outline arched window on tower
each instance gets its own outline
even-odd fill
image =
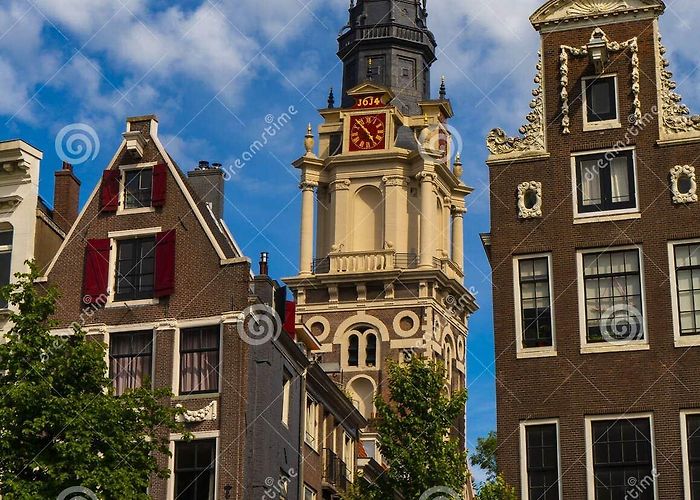
[[[358,367],[359,363],[359,337],[354,334],[349,337],[348,360],[349,367],[350,366]]]
[[[372,367],[376,366],[377,343],[377,339],[376,335],[372,333],[368,333],[366,337],[367,344],[366,347],[366,365]]]

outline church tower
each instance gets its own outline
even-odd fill
[[[426,0],[356,0],[352,0],[348,25],[344,27],[339,38],[339,55],[344,67],[343,92],[343,107],[353,106],[354,102],[348,91],[366,80],[389,88],[395,94],[394,103],[404,114],[415,114],[420,111],[419,102],[430,99],[430,67],[435,60],[436,43],[434,36],[427,28],[427,17]]]
[[[447,368],[450,391],[465,388],[467,319],[476,309],[475,297],[464,287],[463,228],[466,196],[473,191],[461,181],[463,170],[448,121],[454,114],[443,83],[438,99],[430,99],[428,69],[434,58],[435,40],[426,27],[426,3],[412,0],[360,0],[350,8],[350,24],[340,36],[340,56],[346,65],[341,108],[336,108],[332,92],[326,109],[319,110],[322,119],[317,138],[309,124],[305,142],[306,153],[293,164],[301,173],[302,206],[299,275],[284,280],[296,295],[296,324],[306,326],[322,344],[320,355],[323,366],[346,390],[371,425],[363,439],[367,453],[380,461],[371,424],[374,414],[373,396],[378,391],[387,396],[387,359],[402,363],[415,354],[443,360]]]

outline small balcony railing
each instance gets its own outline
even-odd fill
[[[325,257],[313,260],[313,274],[335,274],[389,271],[397,269],[417,269],[420,263],[419,256],[415,253],[397,253],[392,250],[382,250],[380,251],[346,252],[332,253]],[[442,270],[449,278],[460,280],[464,277],[463,271],[453,262],[449,259],[440,259],[435,257],[431,260],[434,268]]]
[[[324,481],[335,488],[340,491],[346,491],[349,483],[348,472],[347,465],[330,449],[325,449],[324,464]]]

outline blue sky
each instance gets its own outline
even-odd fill
[[[272,273],[277,277],[295,275],[298,253],[299,176],[289,164],[303,153],[303,139],[307,122],[319,123],[316,108],[325,107],[329,87],[340,88],[341,68],[335,54],[337,33],[347,20],[348,0],[53,0],[4,0],[0,6],[0,139],[22,138],[45,152],[40,192],[51,203],[54,171],[61,164],[55,149],[55,137],[66,124],[85,123],[96,131],[100,146],[95,158],[75,167],[83,183],[82,200],[88,196],[120,141],[126,116],[155,113],[159,116],[161,139],[180,166],[187,171],[201,159],[231,165],[263,134],[267,116],[277,117],[293,106],[297,112],[292,121],[226,185],[226,219],[246,254],[256,260],[260,251],[271,251]],[[485,137],[491,127],[503,127],[513,134],[527,115],[537,57],[538,37],[527,20],[541,0],[431,0],[429,24],[439,43],[439,60],[432,71],[435,88],[444,73],[457,116],[452,123],[462,135],[466,183],[474,187],[465,221],[467,286],[474,286],[481,309],[472,319],[469,343],[469,445],[495,427],[495,385],[490,274],[478,235],[489,230],[489,216]],[[700,109],[700,55],[698,51],[700,12],[694,0],[670,0],[661,27],[680,91],[691,108]]]

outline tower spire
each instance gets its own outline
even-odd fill
[[[344,108],[352,105],[352,100],[347,95],[348,90],[367,80],[390,89],[396,97],[394,102],[405,114],[420,114],[418,103],[430,99],[430,67],[435,60],[436,46],[435,37],[427,28],[426,0],[355,0],[350,2],[349,21],[339,36],[339,57],[344,65],[343,92],[342,100]]]

